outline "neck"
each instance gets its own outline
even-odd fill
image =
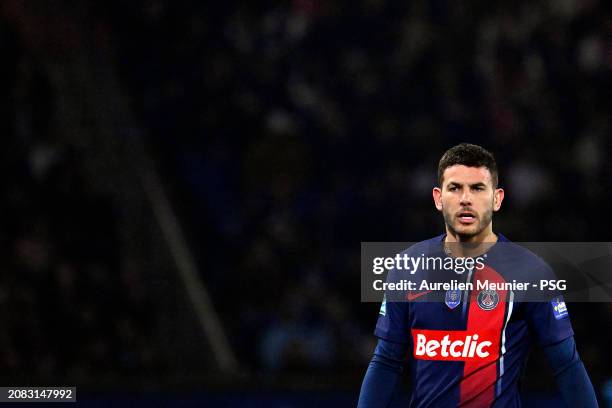
[[[462,257],[472,257],[477,256],[485,252],[498,241],[498,237],[492,230],[492,222],[487,228],[477,235],[469,236],[462,235],[450,230],[447,225],[446,231],[445,244],[451,244],[446,247],[450,248],[453,256]]]

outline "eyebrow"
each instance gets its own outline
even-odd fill
[[[482,182],[479,182],[468,185],[472,188],[479,187],[486,187],[486,184]],[[448,183],[447,187],[456,186],[462,186],[462,184],[457,182],[453,182],[455,181]]]

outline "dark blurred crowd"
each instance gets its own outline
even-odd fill
[[[2,47],[0,121],[2,138],[0,184],[0,365],[2,384],[16,385],[103,384],[118,375],[139,373],[156,367],[158,361],[151,339],[155,329],[150,318],[151,310],[141,279],[122,253],[118,233],[118,209],[109,196],[96,189],[86,175],[84,157],[77,146],[68,142],[59,118],[62,111],[59,101],[64,96],[58,88],[56,71],[44,54],[48,49],[35,47],[28,39],[42,28],[22,9],[12,7],[19,2],[4,2],[0,17],[0,42]],[[85,145],[87,137],[82,134],[81,143]]]
[[[377,305],[359,303],[360,241],[418,241],[443,233],[443,222],[430,201],[439,157],[449,147],[463,141],[482,144],[496,154],[507,201],[495,221],[495,229],[515,241],[610,241],[605,202],[612,197],[606,183],[610,178],[610,98],[605,96],[612,85],[612,15],[609,6],[588,0],[491,4],[472,1],[455,2],[440,0],[408,2],[295,0],[282,2],[172,2],[168,0],[140,0],[86,3],[101,20],[117,52],[113,57],[132,108],[149,135],[150,144],[190,240],[190,244],[232,344],[246,368],[266,374],[294,372],[363,373],[373,347]],[[112,230],[113,209],[101,198],[89,195],[74,171],[79,156],[48,150],[55,136],[31,112],[3,111],[7,134],[18,134],[23,122],[39,124],[34,138],[3,152],[3,226],[4,258],[18,274],[4,274],[2,301],[26,303],[30,309],[49,304],[65,313],[76,313],[83,338],[79,340],[79,368],[94,360],[120,366],[144,364],[147,354],[128,357],[147,329],[136,324],[140,319],[109,299],[130,299],[129,285],[119,283],[121,276],[112,273],[120,262]],[[596,383],[609,377],[609,334],[592,332],[612,319],[612,308],[606,304],[570,305],[580,351]],[[1,350],[11,350],[6,365],[28,364],[13,337],[23,329],[53,357],[52,347],[74,347],[70,343],[46,344],[39,323],[3,333]],[[1,77],[8,85],[18,69],[35,69],[15,54],[16,65]],[[50,98],[37,95],[23,103],[30,106]],[[5,309],[11,324],[26,324]],[[56,358],[42,367],[66,364]]]
[[[496,154],[507,198],[494,226],[515,241],[610,241],[604,203],[612,197],[605,183],[610,177],[610,99],[606,95],[612,84],[612,15],[609,8],[595,1],[531,2],[523,4],[437,1],[395,2],[372,0],[349,2],[298,0],[283,2],[174,2],[153,0],[112,7],[110,17],[117,40],[119,68],[134,105],[183,204],[182,213],[189,224],[205,281],[211,288],[233,342],[247,365],[268,372],[311,369],[338,370],[365,366],[371,346],[377,306],[359,304],[359,241],[417,241],[442,233],[443,225],[430,200],[438,159],[446,148],[463,141],[483,144]],[[612,310],[607,304],[575,305],[573,319],[583,356],[596,381],[610,374],[601,361],[609,360],[609,337],[592,336],[588,332],[610,321]]]

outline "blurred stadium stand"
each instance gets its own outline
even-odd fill
[[[0,365],[4,384],[76,384],[98,404],[183,400],[185,405],[234,406],[352,406],[373,347],[377,305],[359,303],[359,241],[417,241],[439,234],[444,225],[429,201],[438,158],[447,147],[462,141],[481,143],[496,153],[508,199],[496,220],[496,229],[515,241],[610,241],[607,205],[612,196],[606,182],[612,177],[608,88],[612,85],[612,15],[608,6],[592,1],[556,1],[483,7],[479,2],[424,1],[418,2],[292,0],[285,2],[171,2],[167,0],[95,1],[5,0],[1,7],[3,141],[0,228],[2,244]],[[580,353],[598,390],[611,378],[610,330],[597,331],[612,320],[610,304],[575,304],[570,307]],[[538,352],[532,354],[524,382],[527,406],[556,406],[552,375]],[[122,392],[168,392],[163,395],[125,397]]]

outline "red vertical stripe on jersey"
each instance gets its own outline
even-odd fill
[[[459,405],[463,407],[490,407],[495,397],[495,385],[497,378],[497,363],[505,317],[507,291],[496,290],[499,297],[499,302],[491,311],[483,310],[478,304],[478,294],[482,291],[477,289],[477,281],[483,282],[487,280],[491,283],[500,283],[506,281],[492,268],[486,266],[480,270],[476,270],[474,277],[474,289],[471,294],[467,326],[467,333],[481,333],[481,338],[485,337],[493,343],[490,348],[497,354],[495,359],[473,359],[464,363],[463,380],[461,384]]]

